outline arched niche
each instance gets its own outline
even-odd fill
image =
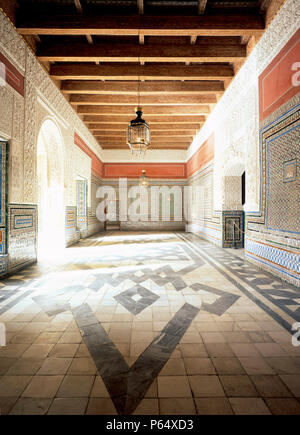
[[[245,166],[244,162],[238,161],[232,161],[225,169],[223,182],[224,190],[223,199],[224,197],[223,206],[223,210],[243,210],[243,206],[245,201],[245,182],[246,178],[245,170]]]

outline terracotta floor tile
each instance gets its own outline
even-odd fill
[[[88,402],[88,398],[55,398],[48,412],[49,415],[81,415],[85,414]]]
[[[186,375],[186,371],[185,366],[183,359],[175,358],[171,359],[169,359],[165,366],[163,368],[160,373],[160,376],[173,376]]]
[[[270,415],[271,413],[269,409],[262,399],[260,398],[228,398],[235,414],[240,415],[264,415],[262,414]]]
[[[96,372],[96,366],[92,358],[90,357],[88,358],[74,358],[72,361],[70,366],[68,370],[68,374],[73,375],[73,374],[90,375],[94,375]]]
[[[16,397],[20,396],[30,381],[31,380],[31,376],[19,375],[20,376],[8,375],[4,375],[0,380],[0,396],[3,397]]]
[[[8,358],[2,357],[4,358],[0,358],[0,376],[4,375],[10,368],[14,366],[14,364],[19,360],[16,358]]]
[[[250,376],[261,396],[266,397],[289,397],[293,396],[291,392],[285,385],[278,376],[272,375],[258,375],[254,376]]]
[[[205,344],[210,343],[223,343],[226,341],[223,335],[219,332],[201,332],[201,336]]]
[[[69,398],[75,397],[79,398],[84,397],[89,397],[95,378],[95,376],[89,375],[91,376],[73,375],[68,375],[64,377],[64,378],[57,393],[57,397]]]
[[[297,399],[293,398],[266,398],[265,400],[272,414],[277,415],[300,415],[300,403]]]
[[[212,362],[218,374],[245,374],[245,371],[240,362],[238,358],[212,358]]]
[[[219,379],[218,376],[210,375],[212,376],[198,375],[193,376],[189,376],[189,380],[194,397],[221,397],[225,396],[225,394]]]
[[[34,376],[22,395],[23,397],[38,398],[51,398],[55,396],[63,378],[63,376],[38,376]]]
[[[234,357],[234,354],[229,344],[223,343],[206,343],[205,346],[208,353],[210,357]]]
[[[243,375],[221,375],[220,378],[222,384],[226,394],[229,397],[254,397],[259,396],[255,387],[249,376]]]
[[[69,358],[52,358],[50,357],[45,359],[43,363],[38,372],[38,375],[62,375],[66,373],[73,359]]]
[[[181,397],[179,398],[160,398],[159,400],[160,412],[161,415],[192,415],[196,414],[195,404],[193,399],[191,398],[185,398]]]
[[[270,358],[265,358],[265,361],[274,369],[277,374],[299,374],[300,376],[300,364],[297,364],[297,361],[290,357],[268,357]]]
[[[298,375],[294,375],[291,374],[287,375],[280,375],[281,380],[285,383],[285,384],[296,397],[300,398],[300,376]]]
[[[11,415],[42,415],[46,414],[49,407],[52,399],[48,398],[31,398],[21,397],[14,406],[10,412]]]
[[[231,343],[231,345],[230,345],[234,353],[237,357],[259,357],[260,355],[259,351],[256,348],[253,344],[247,343]]]
[[[70,358],[74,357],[77,350],[79,346],[79,344],[56,344],[51,350],[49,354],[49,357],[63,358]]]
[[[184,359],[184,363],[186,370],[187,374],[190,375],[202,374],[204,375],[209,374],[213,374],[217,373],[212,362],[210,358],[186,358]]]
[[[43,359],[33,358],[21,358],[17,360],[15,364],[11,366],[7,373],[7,374],[12,375],[35,375],[41,366],[44,360]]]
[[[25,358],[46,358],[49,354],[54,345],[55,344],[33,344],[23,353],[22,357]]]
[[[105,398],[90,398],[86,412],[86,414],[93,415],[112,415],[117,414],[116,410],[113,403],[111,399]]]
[[[258,349],[262,356],[267,357],[279,357],[283,356],[283,357],[287,356],[286,352],[284,350],[279,344],[275,343],[259,343],[255,344],[255,345],[257,349]]]
[[[133,415],[158,415],[159,413],[159,406],[158,399],[154,398],[144,398],[139,404],[136,409],[133,413]]]
[[[109,398],[110,397],[105,385],[101,377],[100,376],[96,376],[92,390],[90,396],[91,394],[91,397]]]
[[[260,357],[241,357],[243,358],[239,358],[239,360],[244,369],[246,373],[250,375],[261,374],[275,374],[275,372],[273,369],[267,362],[264,358]]]
[[[189,382],[187,376],[158,376],[158,398],[167,397],[191,397],[191,392]]]
[[[198,416],[199,415],[229,415],[233,414],[233,413],[229,400],[225,398],[212,397],[214,398],[195,398],[195,402]]]
[[[207,353],[204,345],[202,344],[189,344],[183,343],[185,344],[180,344],[180,349],[183,357],[206,357],[207,355]]]
[[[18,397],[1,397],[0,395],[0,403],[1,415],[8,415],[11,410],[18,399]]]

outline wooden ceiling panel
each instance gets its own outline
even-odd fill
[[[61,89],[63,93],[72,94],[88,94],[121,95],[137,95],[138,89],[140,90],[140,95],[181,95],[185,96],[190,95],[194,95],[224,93],[224,85],[223,81],[167,81],[141,82],[138,86],[138,82],[128,81],[87,81],[66,80],[62,82]]]
[[[130,15],[124,16],[95,14],[91,15],[86,14],[45,16],[41,15],[20,16],[17,26],[19,33],[25,35],[31,34],[70,35],[131,35],[174,36],[229,36],[252,35],[261,35],[264,29],[264,21],[262,16],[258,14],[249,13],[245,13],[240,15],[235,14],[231,15],[222,14],[191,16],[177,16],[167,15],[163,16],[139,15]]]
[[[53,79],[68,80],[72,79],[79,80],[169,80],[219,80],[233,78],[234,74],[232,66],[220,63],[214,65],[208,64],[197,66],[162,65],[158,64],[154,65],[140,65],[124,64],[120,66],[86,64],[82,63],[70,63],[68,64],[57,64],[51,65],[50,74]]]
[[[93,134],[103,149],[128,149],[126,142],[126,131],[129,121],[133,119],[138,102],[142,105],[145,118],[151,129],[151,149],[187,149],[218,101],[249,53],[249,42],[260,37],[265,29],[264,16],[273,0],[237,0],[229,2],[217,0],[169,1],[166,8],[163,1],[141,0],[120,3],[116,0],[86,2],[82,0],[47,0],[44,12],[42,0],[19,0],[19,13],[15,24],[19,33],[33,41],[37,58],[44,64],[53,80],[61,83],[61,91]]]
[[[143,62],[231,62],[244,60],[246,56],[246,47],[240,44],[226,44],[221,41],[217,44],[208,44],[194,45],[188,44],[177,45],[173,43],[169,44],[138,45],[137,43],[133,44],[100,44],[74,43],[70,46],[65,44],[41,45],[37,52],[37,56],[41,61],[62,62],[138,62],[139,60]]]
[[[143,96],[140,100],[142,106],[157,105],[194,105],[213,104],[217,102],[216,95],[212,94],[205,95],[189,95],[185,96],[181,95],[163,95]],[[79,95],[75,94],[70,96],[69,104],[76,105],[138,105],[138,96],[136,95]]]
[[[114,115],[110,114],[86,115],[83,116],[83,121],[86,123],[92,122],[93,123],[104,124],[111,123],[118,124],[122,122],[128,124],[135,114],[131,112],[132,113],[126,114],[122,114]],[[149,125],[156,124],[174,124],[178,125],[182,124],[186,124],[187,121],[186,116],[170,115],[166,115],[162,116],[155,113],[154,115],[152,114],[147,115],[147,121]],[[189,117],[188,122],[189,124],[193,123],[197,124],[204,123],[206,119],[206,115],[194,115]]]

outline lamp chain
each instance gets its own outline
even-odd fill
[[[138,38],[138,109],[140,106],[140,26],[140,15],[139,17],[139,21]]]

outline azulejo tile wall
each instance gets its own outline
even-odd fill
[[[8,204],[8,229],[9,233],[8,256],[9,256],[8,263],[9,272],[15,271],[36,261],[37,257],[37,205],[15,204]]]
[[[189,205],[189,213],[187,219],[186,231],[191,232],[196,232],[204,238],[220,246],[222,245],[221,216],[219,212],[214,210],[213,198],[214,184],[213,173],[214,167],[211,161],[207,166],[203,167],[188,179],[188,184],[191,189]]]
[[[87,209],[87,180],[78,180],[76,181],[77,191],[77,226],[78,228],[83,230],[87,229],[88,222]]]
[[[7,191],[8,169],[7,171],[8,165],[8,143],[4,141],[0,141],[0,254],[7,254],[7,238],[6,234],[7,234],[6,230],[7,216]]]
[[[79,240],[80,236],[80,232],[77,229],[77,207],[75,206],[67,206],[66,209],[65,227],[66,233],[66,246],[69,246]]]
[[[258,217],[247,216],[247,227],[246,258],[261,267],[300,287],[300,216],[299,212],[300,200],[300,182],[299,166],[300,152],[299,145],[300,123],[300,93],[268,117],[262,124],[260,135],[261,159],[261,211]]]

